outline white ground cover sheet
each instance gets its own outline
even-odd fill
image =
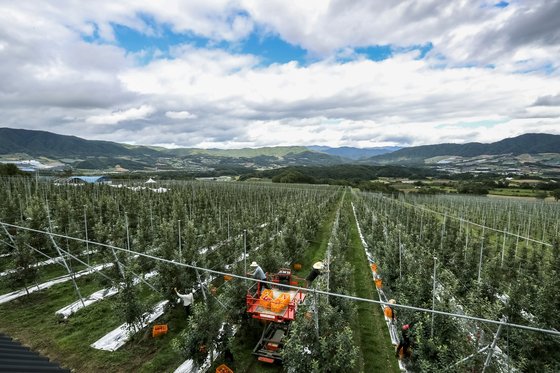
[[[128,342],[135,332],[129,332],[128,324],[125,323],[107,334],[92,344],[91,347],[101,350],[111,351],[115,351]],[[141,330],[161,316],[164,312],[164,308],[168,301],[164,300],[157,304],[152,311],[144,314],[144,321],[139,329]]]
[[[33,264],[31,267],[40,267],[52,264],[59,263],[63,261],[63,257],[58,257],[50,259],[44,261]],[[18,270],[14,269],[11,269],[3,272],[0,272],[0,277],[2,277],[15,272]],[[87,253],[81,254],[82,256],[84,255],[96,253],[96,251],[90,251]],[[67,257],[66,257],[65,259],[71,259]],[[6,254],[9,255],[11,254]]]
[[[28,288],[28,292],[31,293],[39,290],[46,289],[54,285],[65,282],[71,280],[71,275],[63,275],[65,276],[58,277],[41,284],[32,286]],[[74,273],[74,277],[77,278],[111,267],[114,263],[105,263],[97,266]],[[2,304],[13,300],[26,295],[27,293],[25,289],[21,289],[4,295],[0,295],[0,304]]]
[[[91,347],[102,350],[114,351],[123,346],[130,338],[133,334],[128,332],[126,323],[106,335],[91,345]],[[141,328],[145,327],[163,314],[163,307],[168,301],[164,301],[155,306],[154,310],[149,314],[150,316]],[[192,370],[194,367],[191,360],[187,360],[180,366],[191,370],[178,371],[181,372],[185,372],[198,371],[200,370]],[[202,282],[206,285],[211,282],[215,277],[210,276]],[[240,258],[235,261],[236,263],[244,259],[243,253]],[[256,251],[261,248],[262,245],[252,250]],[[268,223],[264,223],[259,227],[265,227]],[[231,265],[227,265],[226,268],[231,268]],[[272,240],[276,234],[269,240]],[[206,248],[205,252],[209,250]],[[215,246],[220,245],[220,243],[216,245]],[[208,369],[207,367],[204,371]]]
[[[110,288],[106,288],[93,293],[87,297],[83,299],[83,304],[81,300],[78,300],[69,305],[65,306],[54,313],[61,316],[65,319],[81,309],[99,301],[112,296],[118,293],[118,287],[112,287]],[[157,271],[152,271],[154,272],[147,273],[144,277],[145,280],[157,275]],[[138,278],[133,279],[133,285],[139,284],[141,280]]]

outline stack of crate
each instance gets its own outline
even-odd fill
[[[152,337],[154,338],[163,335],[167,334],[168,330],[168,326],[167,324],[164,324],[160,325],[154,325],[152,329]]]
[[[270,307],[272,312],[281,312],[288,304],[290,300],[290,295],[286,293],[282,293],[280,296],[275,299],[271,301]]]
[[[270,309],[271,305],[271,301],[272,301],[274,296],[273,291],[269,289],[264,289],[266,290],[263,290],[258,302],[259,302],[259,306],[263,307],[267,309]]]

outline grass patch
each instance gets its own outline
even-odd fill
[[[170,333],[157,339],[152,339],[149,327],[138,334],[122,348],[114,352],[101,351],[91,348],[91,344],[110,331],[122,324],[114,310],[114,301],[110,299],[98,302],[79,311],[65,322],[61,322],[55,315],[55,311],[75,301],[76,295],[71,281],[44,289],[0,306],[0,330],[66,367],[78,372],[96,372],[100,371],[121,372],[171,372],[184,361],[184,357],[171,348],[171,342],[188,325],[181,306],[166,312],[156,323],[168,323]],[[254,372],[281,372],[283,367],[259,363],[251,353],[260,336],[264,326],[256,320],[250,320],[238,333],[234,354],[235,360],[232,367],[235,371]],[[325,214],[315,238],[311,243],[301,261],[302,269],[297,275],[305,277],[314,262],[323,259],[330,235],[337,205],[333,203]],[[86,296],[100,289],[94,275],[82,277],[76,280],[82,294]],[[40,279],[47,279],[66,274],[65,269],[59,265],[40,267]],[[144,289],[141,293],[148,296],[150,290]],[[77,271],[84,268],[75,266],[73,270]],[[156,302],[154,295],[150,295],[152,302]]]
[[[6,256],[8,257],[0,257],[0,272],[2,272],[9,268],[10,262],[12,261],[12,257],[10,256]]]
[[[255,320],[249,320],[249,323],[244,323],[236,335],[233,344],[237,347],[232,351],[235,360],[231,368],[235,371],[254,373],[282,372],[282,367],[277,365],[271,365],[257,361],[255,356],[252,355],[252,350],[258,342],[265,325]],[[327,247],[335,217],[338,204],[332,204],[325,216],[314,238],[302,257],[298,262],[302,267],[300,271],[292,270],[295,275],[305,278],[310,271],[313,263],[324,259]],[[345,194],[340,192],[341,200]]]
[[[381,309],[378,305],[370,303],[361,302],[357,305],[358,315],[358,319],[352,321],[352,326],[356,340],[356,342],[360,349],[363,360],[363,366],[358,370],[366,372],[400,372],[397,361],[394,355],[395,350],[391,343],[389,334]],[[350,227],[351,248],[351,252],[348,258],[353,268],[356,295],[361,298],[378,299],[377,293],[375,291],[368,263],[359,235],[355,221]],[[348,209],[352,215],[351,206],[348,201],[344,207]]]
[[[307,249],[299,262],[302,266],[301,270],[293,272],[299,277],[306,277],[311,270],[313,263],[324,259],[336,215],[338,204],[333,204],[327,213],[313,241],[310,241],[310,245]],[[341,201],[344,197],[344,192],[341,192]]]
[[[260,373],[282,372],[282,367],[278,365],[273,365],[259,362],[252,353],[253,349],[258,342],[265,325],[257,320],[250,320],[246,323],[243,323],[235,336],[232,351],[234,358],[234,362],[226,364],[235,372]],[[213,366],[217,366],[224,362],[221,358],[215,361]]]
[[[159,339],[152,339],[148,328],[136,335],[133,340],[116,352],[101,351],[91,348],[90,345],[105,334],[122,324],[113,310],[113,301],[109,299],[94,304],[79,311],[65,322],[61,322],[55,315],[55,311],[75,301],[76,297],[72,282],[67,282],[13,301],[0,306],[0,330],[65,366],[79,372],[97,372],[102,370],[114,372],[154,372],[171,371],[183,362],[182,357],[171,348],[170,341],[188,324],[180,307],[172,310],[159,319],[157,323],[168,323],[170,332]],[[83,295],[90,294],[100,288],[92,275],[76,280]],[[140,293],[148,294],[149,290],[144,290]],[[151,294],[150,299],[155,302],[155,297]]]
[[[529,189],[504,188],[497,188],[495,189],[491,189],[488,194],[499,195],[507,196],[528,197],[536,197],[538,193],[534,191]]]

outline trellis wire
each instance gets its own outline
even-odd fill
[[[502,325],[525,330],[553,335],[560,336],[560,331],[540,328],[477,317],[458,314],[442,311],[432,310],[414,306],[399,304],[390,304],[386,302],[326,291],[318,290],[314,290],[318,294],[332,296],[352,300],[384,305],[390,305],[394,307],[416,311],[437,314],[452,317],[460,318],[498,325]],[[215,274],[223,276],[227,275],[232,277],[255,282],[260,280],[249,277],[211,269],[194,265],[184,263],[180,263],[167,259],[106,244],[90,241],[89,243],[95,245],[138,255],[144,257],[173,265]],[[0,224],[10,227],[63,238],[85,243],[84,239],[72,237],[54,233],[47,232],[35,229],[2,222],[0,220]],[[302,287],[290,285],[282,285],[285,287],[296,290],[308,291],[309,289]],[[276,283],[269,281],[260,281],[274,286]]]

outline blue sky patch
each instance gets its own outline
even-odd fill
[[[501,1],[497,3],[493,6],[500,8],[504,8],[508,6],[509,4],[509,2],[505,1]]]
[[[278,37],[273,35],[259,36],[257,33],[253,32],[248,39],[244,40],[241,45],[240,52],[255,55],[260,57],[263,64],[268,65],[275,63],[287,63],[291,61],[296,61],[301,64],[305,64],[307,61],[307,54],[306,50],[294,45],[289,44]]]
[[[426,55],[427,53],[433,49],[433,44],[430,42],[427,43],[416,47],[415,49],[419,50],[420,52],[419,57],[418,55],[417,59],[423,59]]]
[[[122,25],[112,24],[113,28],[118,45],[130,52],[138,52],[144,50],[153,50],[157,49],[161,51],[165,54],[169,52],[170,48],[177,45],[186,44],[201,48],[207,45],[209,41],[208,39],[185,33],[175,33],[166,25],[151,25],[155,33],[149,35]]]
[[[275,63],[287,63],[294,60],[303,65],[310,61],[307,51],[299,46],[292,45],[273,35],[267,35],[263,36],[256,32],[251,33],[250,37],[237,43],[231,43],[224,41],[218,42],[204,37],[200,37],[191,33],[175,33],[168,25],[158,24],[152,19],[148,17],[142,17],[143,22],[154,32],[147,33],[119,24],[111,24],[115,37],[117,45],[130,53],[145,52],[140,59],[139,63],[148,63],[155,58],[161,57],[170,58],[170,50],[175,46],[186,44],[199,48],[220,48],[233,51],[238,53],[251,54],[259,57],[262,64],[267,65]],[[92,35],[81,35],[84,41],[92,43],[107,43],[100,36],[96,25],[94,25],[94,31]]]
[[[142,32],[121,24],[111,23],[116,42],[114,43],[125,50],[128,53],[136,53],[145,52],[138,62],[143,63],[149,63],[152,59],[164,57],[169,58],[170,49],[175,46],[183,44],[188,44],[198,48],[203,48],[209,44],[210,40],[188,33],[174,33],[169,26],[165,24],[157,24],[151,17],[139,15],[151,32]],[[94,24],[94,30],[92,35],[82,35],[82,40],[91,43],[110,43],[100,37],[97,25]]]
[[[357,54],[364,55],[370,60],[377,61],[381,61],[390,58],[393,54],[393,48],[389,45],[375,45],[375,46],[356,48],[355,51]]]
[[[89,43],[93,43],[97,41],[99,41],[99,34],[97,25],[94,23],[92,24],[93,30],[93,31],[91,35],[87,34],[81,34],[81,39]]]
[[[431,42],[421,45],[416,45],[404,47],[399,47],[392,45],[376,45],[372,46],[355,48],[354,51],[356,55],[361,56],[373,61],[382,61],[391,58],[396,54],[402,53],[406,53],[417,50],[420,53],[416,59],[423,59],[426,55],[433,47]],[[348,61],[352,59],[352,56],[345,58],[338,58],[342,61]]]
[[[264,32],[258,29],[254,30],[246,39],[236,42],[216,41],[187,32],[183,33],[174,32],[170,25],[157,23],[155,19],[148,15],[138,14],[147,29],[139,31],[124,25],[113,23],[111,24],[116,40],[115,44],[129,52],[136,54],[138,63],[146,64],[157,58],[172,58],[170,52],[173,47],[185,44],[198,48],[219,48],[237,53],[250,54],[258,57],[261,65],[267,66],[275,63],[282,64],[294,61],[303,66],[318,61],[319,57],[314,57],[303,48],[286,42],[277,35]],[[374,61],[381,61],[391,58],[394,54],[410,52],[415,50],[419,51],[418,59],[423,59],[429,51],[433,49],[432,43],[402,47],[397,47],[393,45],[377,45],[357,48],[353,50],[354,54],[346,57],[342,55],[337,57],[339,61],[344,62],[352,60],[359,56]],[[92,43],[108,43],[100,37],[98,28],[95,24],[92,35],[81,35],[84,41]]]
[[[430,42],[420,45],[415,45],[404,47],[399,47],[393,46],[391,51],[395,54],[402,53],[407,53],[415,50],[419,52],[419,54],[417,58],[415,58],[419,60],[422,59],[426,56],[427,53],[433,49],[433,44]]]

